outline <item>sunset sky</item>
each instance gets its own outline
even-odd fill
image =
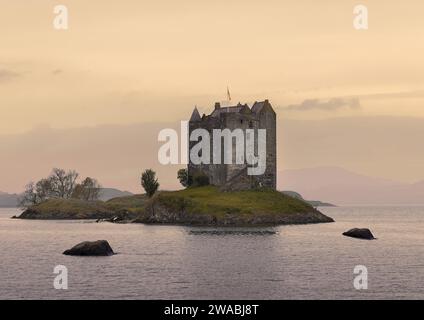
[[[140,167],[115,168],[111,166],[100,172],[92,158],[84,163],[82,150],[70,155],[64,151],[67,145],[59,143],[52,160],[39,165],[27,161],[33,157],[43,157],[44,148],[31,148],[26,137],[35,137],[44,130],[53,133],[98,128],[104,132],[109,125],[125,128],[148,123],[158,129],[161,123],[177,125],[179,120],[187,119],[195,105],[203,112],[210,112],[214,102],[225,100],[228,85],[235,103],[269,99],[276,110],[280,121],[301,121],[304,126],[293,139],[300,144],[319,123],[325,124],[332,119],[344,118],[361,123],[361,119],[372,119],[378,124],[379,118],[394,117],[398,130],[408,130],[411,118],[424,121],[424,2],[420,0],[401,1],[395,0],[352,1],[348,0],[245,1],[169,1],[96,1],[1,0],[0,5],[0,140],[3,144],[0,148],[0,190],[18,192],[30,180],[47,174],[52,165],[72,167],[87,174],[94,171],[103,184],[135,191],[138,184],[137,180],[123,177],[137,176],[143,165],[140,158]],[[415,152],[419,145],[414,145],[397,155],[393,139],[379,140],[381,152],[375,152],[365,161],[347,161],[340,152],[344,135],[347,141],[355,141],[355,126],[332,132],[341,138],[327,162],[319,157],[292,161],[280,149],[279,170],[306,166],[335,165],[365,174],[411,182],[424,178],[424,154],[415,154],[414,165],[406,165],[409,151]],[[369,30],[353,29],[353,7],[362,3],[369,8]],[[69,12],[69,30],[55,30],[52,25],[54,17],[53,9],[56,4],[67,5]],[[150,153],[157,153],[156,142],[140,136],[138,150],[151,146]],[[175,186],[175,177],[156,169],[164,179],[163,186]],[[82,134],[78,140],[66,141],[76,146],[85,144]],[[14,175],[17,170],[23,172],[19,179]],[[93,153],[100,147],[96,144],[92,146]],[[392,163],[388,158],[397,157]]]

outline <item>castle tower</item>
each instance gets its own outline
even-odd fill
[[[247,129],[266,129],[266,167],[264,175],[250,176],[247,173],[247,163],[241,164],[224,164],[223,160],[220,164],[213,164],[212,154],[211,159],[210,164],[194,164],[190,161],[188,167],[189,175],[193,176],[199,173],[207,175],[211,184],[233,190],[248,189],[257,186],[262,186],[276,189],[276,114],[268,100],[260,102],[255,102],[251,109],[247,104],[238,103],[236,106],[225,107],[221,107],[220,103],[216,103],[211,114],[200,116],[196,107],[193,111],[189,123],[189,136],[196,128],[201,128],[207,130],[211,138],[211,144],[210,149],[212,153],[213,147],[213,129],[228,129],[232,131],[236,129],[241,129],[245,133]],[[232,144],[233,159],[235,159],[236,147],[236,142],[234,138]],[[189,150],[198,143],[194,141],[189,143]],[[258,140],[254,139],[256,144]],[[258,150],[256,145],[255,150]]]
[[[259,122],[259,129],[267,129],[266,142],[267,143],[266,150],[267,155],[266,160],[266,170],[263,176],[260,178],[263,185],[276,189],[277,161],[277,152],[276,123],[276,114],[268,100],[261,102],[256,102],[252,107],[252,111],[256,116]]]

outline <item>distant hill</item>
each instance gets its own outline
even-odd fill
[[[8,208],[17,207],[17,204],[19,195],[17,194],[10,194],[3,192],[0,191],[0,208]]]
[[[305,199],[319,199],[323,201],[340,205],[424,205],[424,181],[409,184],[395,181],[358,174],[338,167],[317,167],[313,168],[279,171],[278,176],[279,188],[287,190],[295,190],[301,194]]]
[[[329,203],[316,200],[305,200],[299,193],[292,191],[283,191],[281,192],[289,196],[297,199],[302,200],[308,203],[314,207],[332,207],[336,206],[330,203]]]
[[[134,195],[132,193],[127,191],[123,191],[113,188],[103,188],[100,194],[100,196],[99,200],[106,201],[113,198],[130,196]],[[0,208],[9,208],[16,207],[18,206],[18,202],[19,194],[10,194],[3,192],[0,191]]]
[[[127,191],[123,191],[113,188],[102,188],[100,195],[100,200],[105,201],[107,201],[113,198],[122,197],[131,196],[134,194],[132,193]]]

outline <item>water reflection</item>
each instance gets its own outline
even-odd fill
[[[188,233],[192,235],[200,235],[225,236],[229,235],[234,236],[232,235],[241,236],[266,236],[273,235],[277,234],[277,231],[273,230],[268,230],[246,229],[239,229],[241,228],[233,229],[223,228],[221,229],[212,229],[188,230]]]

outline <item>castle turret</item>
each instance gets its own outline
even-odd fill
[[[197,107],[195,107],[192,113],[190,120],[190,122],[201,121],[201,118],[199,113]]]

